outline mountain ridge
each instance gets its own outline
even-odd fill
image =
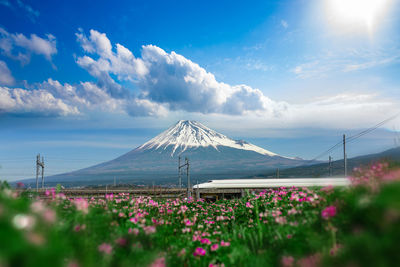
[[[272,152],[242,140],[235,140],[230,138],[211,129],[196,121],[184,120],[180,120],[174,125],[142,145],[137,148],[139,150],[143,150],[170,146],[174,146],[171,156],[173,156],[179,147],[182,154],[189,147],[205,147],[210,146],[218,151],[218,146],[226,146],[239,149],[254,151],[261,154],[271,156],[278,156],[278,154]]]

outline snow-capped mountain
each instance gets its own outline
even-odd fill
[[[181,120],[169,128],[168,129],[136,149],[141,150],[157,149],[161,148],[165,149],[170,146],[173,147],[171,155],[172,157],[176,152],[181,153],[185,151],[189,148],[208,147],[212,147],[219,152],[218,147],[222,146],[251,151],[264,155],[273,156],[277,156],[277,154],[241,140],[234,140],[209,128],[198,122],[185,120]]]
[[[149,141],[125,154],[115,159],[95,166],[69,173],[54,176],[46,181],[51,180],[65,184],[68,180],[72,184],[103,184],[116,178],[120,181],[127,182],[133,182],[152,183],[153,181],[164,182],[176,181],[177,177],[178,156],[190,158],[190,174],[192,178],[201,181],[209,179],[228,178],[235,178],[256,175],[275,168],[284,168],[303,165],[309,162],[300,159],[285,157],[241,140],[234,140],[195,121],[185,121],[181,120]]]

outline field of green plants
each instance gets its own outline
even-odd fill
[[[285,188],[269,189],[257,194],[248,194],[245,198],[232,200],[221,200],[214,203],[179,199],[162,200],[125,194],[107,195],[107,199],[68,199],[54,189],[47,192],[51,200],[38,200],[29,191],[19,194],[3,183],[0,189],[0,266],[199,266],[394,266],[400,263],[400,171],[384,163],[353,171],[352,186],[345,188]]]

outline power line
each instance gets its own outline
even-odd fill
[[[390,121],[394,119],[400,115],[400,113],[397,113],[397,114],[385,120],[380,122],[374,126],[357,134],[353,136],[351,136],[345,141],[350,142],[376,129]]]
[[[347,144],[348,143],[353,141],[368,133],[369,133],[383,125],[399,116],[400,114],[400,112],[380,122],[372,127],[367,129],[347,138],[346,139]],[[312,161],[314,161],[328,154],[334,150],[342,145],[343,143],[344,142],[340,141],[333,146],[327,150],[321,153],[311,160]]]
[[[311,160],[312,161],[314,161],[328,154],[332,151],[338,147],[342,145],[342,141],[341,141],[337,143],[333,146],[324,152],[323,152]]]

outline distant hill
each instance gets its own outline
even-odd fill
[[[395,161],[400,162],[400,147],[395,148],[391,149],[378,153],[365,155],[352,158],[348,159],[348,170],[349,174],[352,172],[353,168],[358,167],[362,165],[366,165],[383,160]],[[329,176],[329,163],[320,163],[306,166],[300,166],[291,168],[283,169],[279,170],[279,177],[324,177]],[[344,164],[343,159],[332,162],[332,176],[342,176],[344,173]],[[274,171],[264,172],[266,173],[260,173],[254,176],[261,177],[276,177],[277,173],[275,169]]]

